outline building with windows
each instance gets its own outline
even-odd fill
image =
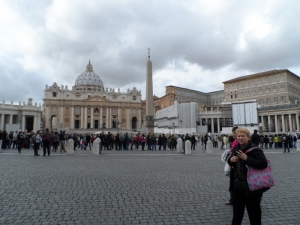
[[[257,126],[261,123],[265,132],[286,132],[299,131],[300,101],[300,77],[286,69],[282,70],[273,70],[242,76],[229,80],[223,82],[224,86],[224,90],[206,93],[199,91],[173,86],[167,86],[165,95],[159,98],[154,101],[156,111],[166,108],[173,105],[175,101],[179,102],[196,102],[198,105],[198,120],[201,126],[207,126],[207,132],[217,133],[221,133],[223,127],[233,127],[233,117],[232,106],[238,103],[257,102],[257,123],[251,125]]]
[[[299,122],[300,104],[298,103],[300,99],[300,77],[286,69],[281,70],[272,70],[235,78],[224,82],[224,102],[232,102],[256,100],[258,107],[258,123],[263,124],[263,129],[267,132],[292,132],[298,130],[299,132]]]
[[[56,82],[50,86],[46,85],[44,92],[44,101],[43,116],[45,127],[46,128],[62,130],[62,129],[74,132],[83,132],[88,130],[91,131],[99,129],[116,129],[137,130],[141,130],[142,126],[142,119],[144,114],[145,102],[141,100],[141,92],[135,88],[122,92],[118,89],[105,87],[100,77],[94,72],[93,67],[90,62],[89,62],[84,73],[80,74],[75,81],[74,85],[71,90],[66,86],[58,86]]]

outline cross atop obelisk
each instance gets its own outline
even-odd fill
[[[146,64],[146,110],[145,125],[147,135],[149,133],[153,134],[154,132],[154,118],[153,99],[153,88],[152,69],[152,63],[150,60],[150,48],[148,48],[148,60]]]
[[[148,60],[150,60],[150,50],[151,50],[148,46]]]

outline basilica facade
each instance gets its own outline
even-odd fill
[[[94,72],[92,64],[89,62],[84,73],[79,75],[75,81],[74,86],[70,89],[66,86],[60,86],[56,83],[50,86],[46,85],[44,92],[44,107],[43,111],[44,127],[47,128],[61,130],[65,130],[71,132],[80,132],[115,129],[122,130],[141,130],[142,126],[142,119],[144,115],[145,102],[141,100],[141,92],[134,87],[122,93],[119,89],[105,87],[100,77]]]

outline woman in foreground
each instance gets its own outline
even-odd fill
[[[258,190],[250,192],[247,181],[247,169],[246,165],[250,166],[257,169],[265,169],[268,165],[267,160],[262,150],[257,147],[250,142],[251,138],[249,130],[246,128],[238,128],[236,131],[238,144],[232,149],[232,153],[228,160],[228,164],[231,166],[230,177],[230,184],[229,191],[231,191],[232,196],[233,214],[232,225],[238,225],[242,224],[244,212],[246,206],[251,225],[261,225],[261,208],[260,204],[263,192],[269,189],[265,188]],[[252,149],[249,153],[245,153],[248,149]]]

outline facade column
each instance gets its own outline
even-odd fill
[[[137,129],[141,129],[142,127],[142,120],[141,109],[138,109],[138,122],[137,126],[138,124]]]
[[[264,116],[261,116],[261,123],[263,127],[263,130],[265,130],[264,120]]]
[[[285,121],[284,114],[282,114],[282,132],[285,132]]]
[[[41,117],[38,113],[37,120],[36,124],[38,126],[36,127],[38,131],[39,130],[41,129]]]
[[[36,124],[37,128],[36,126],[37,130],[40,130],[41,128],[41,114],[39,113],[36,119],[37,119]]]
[[[277,134],[279,129],[278,128],[278,123],[277,119],[278,121],[277,115],[274,115],[275,119],[275,131]]]
[[[104,110],[99,106],[98,105],[99,109],[99,127],[101,130],[103,123],[103,114],[102,110]]]
[[[88,120],[87,113],[87,106],[85,106],[84,111],[84,129],[87,129],[87,118]]]
[[[6,114],[1,114],[1,119],[0,126],[0,130],[4,130],[4,115]]]
[[[117,124],[117,128],[120,129],[122,128],[124,124],[122,122],[121,111],[122,111],[120,107],[118,107],[117,110],[118,116],[117,117],[119,121],[120,124]]]
[[[130,130],[132,129],[131,122],[131,116],[130,118],[131,113],[130,108],[126,108],[126,127],[129,131]]]
[[[65,129],[64,128],[64,105],[58,105],[60,116],[59,114],[58,127],[61,128]],[[62,123],[62,127],[61,126]]]
[[[289,117],[289,132],[292,132],[293,128],[292,130],[292,117],[290,112]]]
[[[34,115],[33,128],[34,133],[35,132],[37,131],[36,127],[37,127],[36,123],[37,125],[37,117],[38,116]]]
[[[297,112],[296,115],[296,125],[295,130],[298,131],[299,131],[299,116]]]
[[[271,124],[270,115],[268,115],[268,131],[271,132],[270,127],[271,129]]]
[[[92,128],[93,130],[94,126],[94,117],[93,119],[94,112],[94,108],[92,105],[90,110],[91,112],[90,121],[91,119],[90,128]]]
[[[46,106],[45,109],[46,107],[45,114],[45,120],[43,125],[43,129],[49,128],[50,130],[50,118],[51,120],[49,109],[50,111],[50,106]]]
[[[21,130],[24,131],[25,131],[25,115],[22,115],[22,125]],[[3,114],[3,116],[4,116],[4,115]]]
[[[74,129],[74,122],[75,124],[74,119],[74,106],[71,106],[71,111],[70,124],[70,128],[73,129]]]
[[[108,107],[106,113],[108,120],[107,124],[108,128],[111,128],[111,107]]]
[[[106,108],[106,128],[110,128],[108,127],[109,123],[108,125],[109,121],[109,117],[108,119],[109,114],[109,110],[107,106]]]
[[[80,124],[80,128],[82,128],[83,130],[84,126],[84,114],[83,116],[84,112],[84,108],[85,107],[81,106],[81,112],[80,121],[81,119]]]
[[[9,124],[13,124],[13,114],[10,114]]]
[[[218,133],[220,133],[220,118],[217,118],[217,125]]]
[[[211,123],[212,133],[215,133],[214,128],[214,118],[211,118]]]

